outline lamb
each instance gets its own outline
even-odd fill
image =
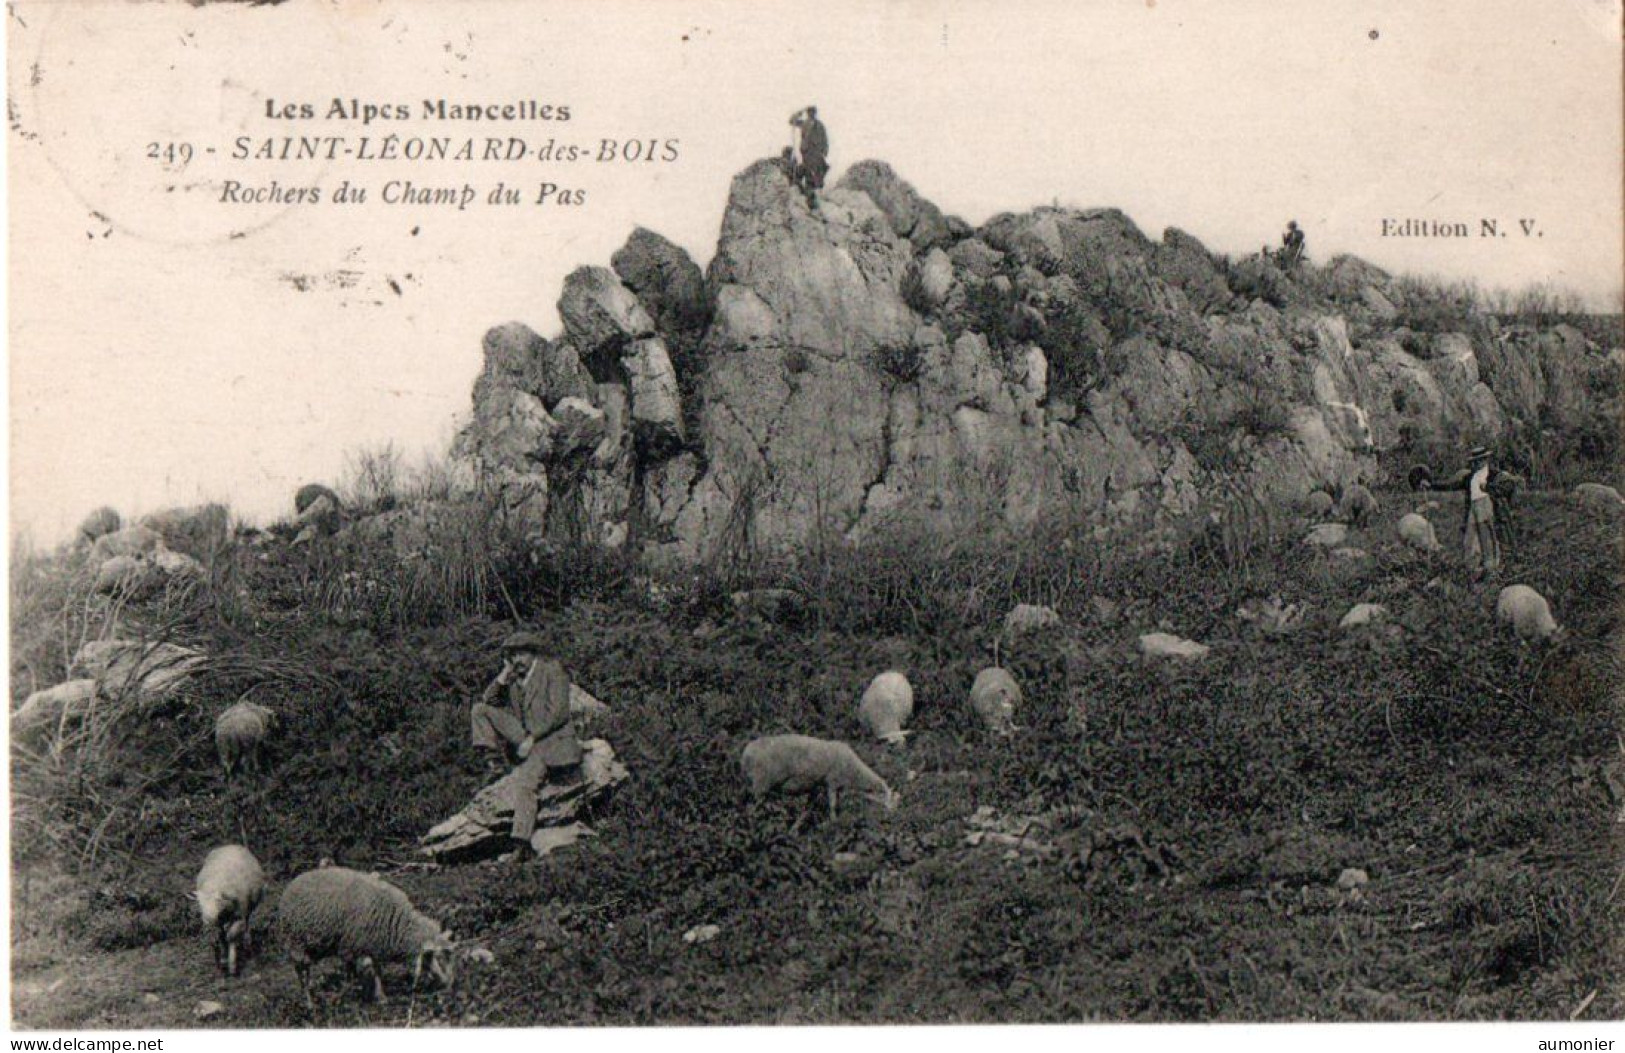
[[[207,856],[197,876],[193,898],[197,903],[204,925],[215,932],[215,962],[230,976],[237,976],[239,954],[247,949],[250,942],[252,914],[263,898],[265,887],[263,871],[257,859],[247,848],[238,845],[216,847]]]
[[[1346,488],[1338,508],[1339,518],[1357,527],[1364,527],[1378,511],[1378,505],[1376,499],[1369,489],[1357,481]]]
[[[893,670],[879,674],[874,678],[863,693],[859,706],[859,715],[866,728],[879,739],[890,744],[902,744],[909,733],[902,728],[912,716],[914,704],[912,687],[903,673]]]
[[[970,693],[970,706],[990,731],[1000,735],[1011,735],[1015,730],[1013,721],[1015,709],[1023,701],[1019,686],[1008,671],[1000,667],[995,666],[982,669],[975,678]]]
[[[1440,547],[1431,523],[1421,515],[1413,512],[1405,514],[1397,524],[1398,535],[1405,544],[1424,552],[1437,552]]]
[[[426,968],[447,989],[455,982],[454,942],[438,923],[415,909],[404,891],[378,877],[339,866],[327,866],[301,873],[285,889],[278,905],[276,927],[279,943],[288,949],[308,1008],[315,1011],[309,980],[314,963],[329,957],[340,957],[371,982],[371,997],[380,1002],[385,997],[376,961],[411,959],[415,988]]]
[[[221,713],[215,723],[215,740],[219,757],[227,779],[231,778],[241,769],[257,775],[260,770],[260,755],[261,745],[275,716],[272,711],[257,704],[244,701],[235,704]]]
[[[1546,599],[1528,585],[1517,584],[1504,587],[1499,594],[1496,609],[1497,620],[1512,627],[1520,639],[1526,642],[1551,643],[1559,642],[1566,637],[1566,630],[1555,622]]]
[[[812,792],[821,784],[826,788],[830,815],[833,819],[841,790],[852,791],[881,804],[889,811],[896,807],[897,795],[884,780],[863,762],[848,744],[801,735],[788,734],[756,738],[745,747],[741,760],[753,797],[759,799],[771,792],[791,794]]]

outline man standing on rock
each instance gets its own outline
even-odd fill
[[[517,760],[512,838],[528,843],[534,830],[537,807],[537,792],[550,771],[572,771],[580,766],[583,754],[571,720],[569,679],[560,662],[547,656],[547,643],[538,633],[518,632],[509,636],[502,645],[504,663],[500,673],[471,709],[471,737],[474,747],[490,751],[493,775]],[[506,693],[509,709],[493,705]]]
[[[810,105],[803,110],[792,115],[789,122],[800,130],[800,159],[797,171],[800,184],[810,207],[815,207],[814,192],[822,188],[829,167],[827,160],[829,142],[826,128],[818,118],[816,107]]]

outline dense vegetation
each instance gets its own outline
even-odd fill
[[[1377,523],[1354,538],[1370,558],[1345,561],[1299,544],[1303,521],[1224,503],[1202,511],[1160,551],[1099,543],[1080,523],[1056,521],[1016,534],[991,521],[929,545],[904,523],[858,547],[832,541],[776,562],[742,544],[691,573],[656,575],[592,546],[527,544],[477,499],[437,518],[417,559],[336,537],[307,548],[241,544],[216,556],[206,581],[127,608],[87,598],[89,571],[74,554],[12,554],[13,700],[64,678],[76,645],[110,630],[196,645],[211,657],[177,703],[141,721],[115,705],[48,746],[13,743],[13,1014],[20,1026],[177,1026],[203,998],[226,1006],[210,1025],[297,1025],[307,1020],[291,971],[270,941],[236,982],[219,979],[185,892],[208,847],[243,839],[279,885],[323,858],[388,873],[427,911],[494,954],[494,964],[467,964],[456,991],[421,993],[366,1007],[335,967],[322,980],[317,1023],[588,1023],[1562,1018],[1595,991],[1587,1016],[1620,1016],[1619,825],[1621,781],[1618,521],[1549,489],[1522,500],[1509,564],[1495,586],[1470,585],[1455,553],[1460,508],[1448,502],[1428,511],[1448,552],[1429,558],[1399,546],[1392,523],[1419,498],[1389,488]],[[599,837],[545,859],[427,870],[413,862],[416,837],[464,803],[484,778],[467,741],[467,706],[496,668],[495,643],[518,621],[547,631],[576,680],[615,707],[604,731],[634,775],[594,822]],[[893,815],[854,802],[833,820],[798,802],[748,807],[737,754],[752,735],[791,730],[852,740],[903,795]],[[1016,741],[990,740],[964,704],[974,672],[992,661],[1001,617],[1017,602],[1054,604],[1064,625],[998,646],[1027,695]],[[223,786],[209,733],[215,713],[247,693],[285,716],[262,779]],[[868,677],[891,665],[907,670],[917,690],[916,733],[903,751],[863,742],[854,704]],[[1537,586],[1573,635],[1564,647],[1536,653],[1493,624],[1495,587],[1516,580]],[[1011,818],[1045,816],[1051,854],[964,843],[978,807]],[[419,508],[426,495],[373,458],[357,465],[370,510]],[[1160,628],[1213,645],[1205,661],[1175,666],[1141,659],[1134,638]],[[1272,596],[1309,612],[1293,632],[1266,635],[1234,616],[1246,599]],[[795,588],[801,602],[771,619],[735,611],[729,592],[768,584]],[[1340,633],[1337,619],[1362,600],[1390,607],[1389,625]],[[1356,892],[1335,885],[1345,867],[1370,875]],[[682,939],[704,923],[721,927],[710,943]]]

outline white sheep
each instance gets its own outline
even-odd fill
[[[230,977],[238,974],[238,956],[251,944],[251,919],[265,892],[265,879],[259,862],[248,849],[239,845],[215,847],[207,856],[197,876],[195,891],[192,895],[198,906],[204,925],[215,932],[214,950],[217,965]]]
[[[89,560],[99,565],[116,556],[138,556],[155,552],[163,543],[162,538],[158,532],[144,525],[133,525],[99,536],[92,545]]]
[[[1007,637],[1013,638],[1025,633],[1052,628],[1060,624],[1060,616],[1052,607],[1019,603],[1007,613],[1004,623],[1004,632]]]
[[[847,743],[787,734],[756,738],[745,747],[740,759],[753,796],[759,799],[771,792],[790,794],[809,793],[821,785],[826,788],[830,814],[833,819],[840,791],[851,791],[882,804],[888,811],[896,808],[897,796],[886,781],[865,764]]]
[[[454,942],[437,922],[416,910],[404,892],[381,878],[339,866],[327,866],[301,873],[285,889],[278,904],[276,924],[277,937],[292,959],[307,1006],[314,1010],[309,981],[314,963],[329,957],[339,957],[372,982],[370,993],[374,1000],[383,1001],[384,992],[377,961],[411,960],[414,988],[426,969],[446,988],[455,982]]]
[[[241,769],[257,775],[260,770],[260,748],[276,715],[272,711],[258,704],[242,701],[228,708],[217,717],[215,724],[215,740],[219,757],[227,779],[231,778]]]
[[[1516,584],[1503,588],[1499,594],[1496,609],[1497,620],[1512,627],[1520,639],[1526,642],[1559,643],[1566,635],[1566,630],[1556,623],[1546,599],[1528,585]]]
[[[996,734],[1007,735],[1014,733],[1014,714],[1022,699],[1020,688],[1008,670],[995,666],[982,669],[974,679],[969,698],[971,708],[989,730]]]
[[[1440,546],[1431,523],[1422,515],[1412,512],[1404,515],[1397,524],[1397,531],[1400,538],[1406,545],[1424,552],[1437,552]]]
[[[879,740],[892,744],[902,744],[909,733],[902,728],[912,716],[914,707],[913,690],[906,676],[900,672],[893,670],[878,674],[870,683],[862,695],[859,706],[859,715],[866,728]]]
[[[1339,518],[1357,527],[1364,527],[1378,511],[1378,503],[1369,489],[1360,483],[1353,483],[1345,489],[1338,510]]]

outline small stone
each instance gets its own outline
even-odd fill
[[[223,1012],[225,1007],[217,1001],[199,1001],[193,1011],[194,1017],[200,1020],[209,1019]]]
[[[142,1000],[145,1004],[156,1004],[161,1001],[160,996],[152,992],[143,993]]]
[[[1369,876],[1365,870],[1357,868],[1345,868],[1340,874],[1337,880],[1337,886],[1340,890],[1351,891],[1369,883]]]

